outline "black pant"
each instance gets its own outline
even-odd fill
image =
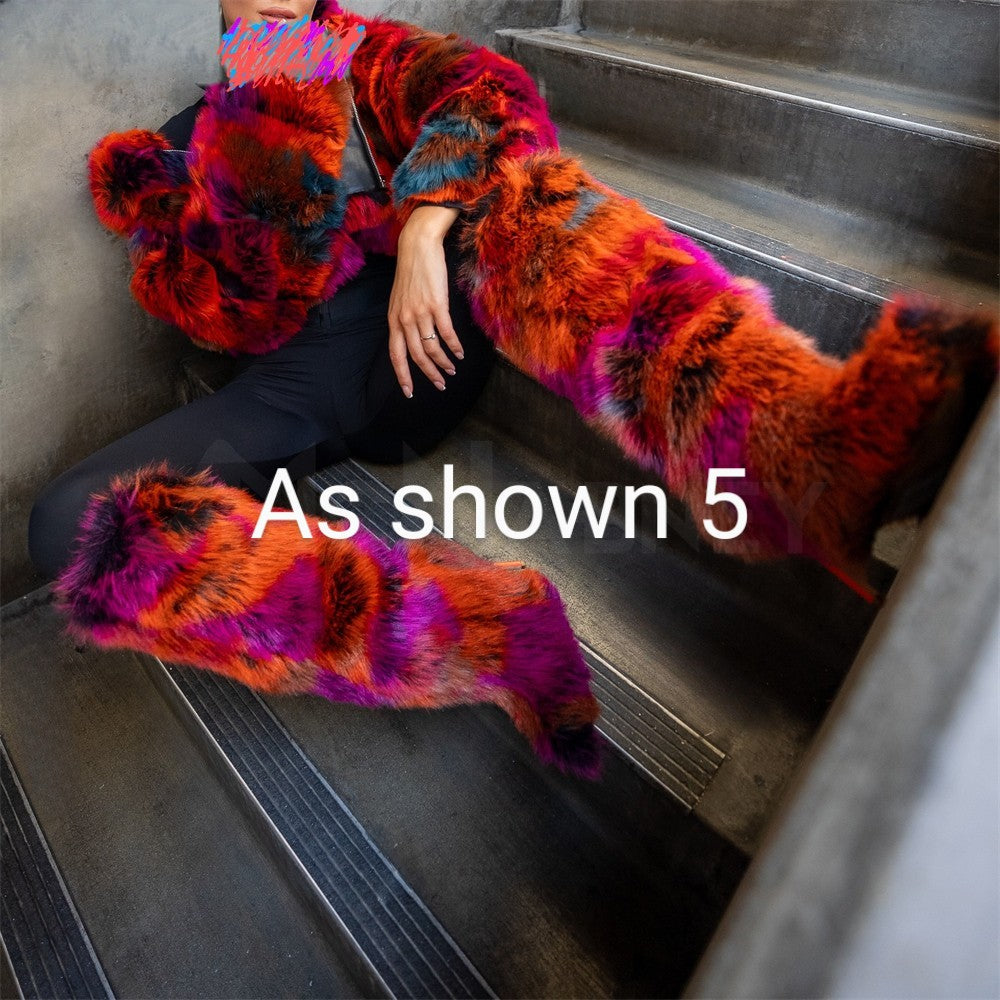
[[[294,479],[350,455],[378,462],[402,462],[433,447],[464,417],[485,385],[495,357],[493,346],[472,318],[468,302],[454,282],[459,255],[451,233],[444,243],[449,274],[449,313],[464,350],[464,360],[454,362],[455,376],[442,375],[447,388],[441,392],[411,363],[413,398],[403,397],[388,357],[388,303],[395,273],[395,257],[370,254],[362,271],[327,300],[311,310],[304,328],[281,347],[264,355],[239,355],[234,378],[215,393],[178,408],[97,451],[50,482],[36,498],[29,521],[29,553],[35,568],[48,579],[54,578],[67,561],[81,513],[91,492],[103,490],[113,474],[132,470],[154,459],[165,459],[181,473],[209,467],[226,483],[245,488],[262,500],[276,469],[285,465]]]

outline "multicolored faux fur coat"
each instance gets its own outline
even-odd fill
[[[133,266],[132,293],[148,312],[180,328],[199,345],[220,351],[264,353],[281,344],[301,328],[309,307],[327,298],[360,270],[367,250],[394,254],[399,231],[418,204],[441,204],[469,208],[492,186],[499,161],[542,148],[556,148],[556,133],[532,80],[514,63],[454,35],[442,36],[402,22],[341,11],[335,2],[320,0],[315,17],[337,34],[354,33],[359,25],[366,28],[350,65],[350,78],[297,88],[267,79],[229,91],[222,82],[208,87],[186,152],[173,150],[164,135],[139,128],[107,135],[89,155],[90,186],[99,220],[127,239]],[[359,116],[370,128],[375,161],[392,194],[388,202],[363,192],[348,196],[340,177],[341,159],[351,123],[351,78]]]

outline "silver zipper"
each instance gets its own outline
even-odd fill
[[[366,135],[363,129],[353,96],[353,81],[348,77],[349,94],[354,118],[364,143],[372,169],[378,178],[379,184],[382,189],[386,189],[386,184],[378,168],[371,148]]]

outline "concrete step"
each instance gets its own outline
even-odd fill
[[[682,160],[855,214],[872,217],[984,254],[995,254],[998,207],[998,133],[996,121],[979,106],[971,107],[950,98],[847,77],[817,74],[809,69],[669,43],[626,39],[621,36],[555,29],[510,29],[497,32],[497,44],[532,72],[556,119],[623,141],[651,156]]]
[[[412,998],[435,996],[491,998],[494,994],[451,937],[387,859],[383,852],[255,691],[208,671],[170,665],[149,657],[151,677],[186,725],[212,765],[270,842],[291,884],[297,885],[338,942],[344,959],[369,996]]]
[[[114,993],[119,996],[231,997],[256,996],[356,997],[365,995],[326,936],[325,926],[287,884],[265,841],[253,832],[238,804],[218,780],[152,682],[138,655],[77,646],[63,633],[63,620],[52,606],[48,587],[3,607],[2,729],[12,762]],[[37,919],[45,900],[38,900],[28,919]],[[78,995],[60,990],[45,996]]]
[[[559,122],[560,147],[568,155],[575,156],[598,179],[638,201],[672,229],[692,237],[733,273],[751,276],[771,290],[776,312],[782,320],[814,337],[823,349],[844,358],[859,347],[864,333],[884,302],[899,291],[923,291],[971,308],[996,308],[997,302],[998,255],[979,254],[931,237],[915,235],[879,219],[852,214],[675,158],[653,156],[626,143]]]
[[[583,0],[579,9],[582,26],[591,31],[657,38],[807,66],[819,74],[841,73],[881,80],[894,84],[948,93],[997,109],[1000,41],[1000,7],[992,0],[753,0]]]
[[[604,777],[597,784],[569,778],[541,764],[505,715],[493,705],[430,711],[376,711],[308,698],[268,698],[269,706],[418,896],[425,902],[498,996],[519,997],[678,996],[745,869],[746,857],[615,754],[608,755]]]

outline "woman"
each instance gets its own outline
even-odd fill
[[[897,300],[887,306],[859,352],[845,362],[822,355],[808,338],[777,320],[761,285],[730,275],[702,250],[560,153],[544,102],[524,69],[486,49],[391,20],[364,19],[325,3],[312,10],[332,32],[365,29],[351,64],[351,86],[361,118],[372,127],[374,161],[392,196],[346,195],[342,172],[351,94],[333,87],[209,89],[186,157],[178,157],[166,138],[138,130],[106,137],[91,156],[91,183],[101,221],[129,238],[136,267],[132,291],[145,307],[213,348],[271,356],[295,346],[314,303],[328,301],[333,315],[366,256],[396,253],[397,269],[388,307],[389,352],[407,407],[421,398],[413,368],[438,383],[470,333],[463,326],[457,342],[443,303],[445,229],[457,235],[456,279],[476,323],[524,370],[573,402],[581,414],[686,501],[716,547],[747,558],[775,558],[796,550],[857,581],[877,524],[924,503],[951,454],[934,443],[954,445],[996,373],[998,336],[992,317],[957,313],[929,300]],[[209,483],[150,472],[120,483],[83,518],[80,557],[61,578],[61,593],[78,632],[113,645],[129,643],[287,690],[319,690],[314,644],[282,653],[273,675],[260,667],[274,649],[250,642],[251,623],[219,622],[222,610],[275,622],[267,595],[283,610],[322,606],[328,623],[344,609],[322,604],[323,585],[270,584],[234,598],[220,551],[250,559],[250,548],[233,519],[253,522],[248,501]],[[404,653],[368,642],[354,697],[372,704],[445,704],[449,700],[500,700],[541,751],[558,760],[592,753],[588,727],[596,713],[551,586],[543,580],[517,595],[506,572],[472,565],[464,550],[414,551],[405,564],[372,570],[363,544],[337,581],[365,581],[366,616],[389,592],[405,594],[391,615],[411,616]],[[346,654],[326,632],[326,695],[345,697],[344,677],[355,676],[357,635]],[[297,558],[314,562],[311,579],[327,580],[322,546],[275,545],[282,575]],[[378,663],[395,663],[413,686],[389,693]],[[737,499],[730,525],[714,504],[720,490]],[[496,619],[512,631],[506,639],[482,629]],[[258,580],[265,560],[260,544],[252,554]],[[284,10],[292,18],[313,7],[304,2]],[[449,613],[430,609],[447,592]],[[412,653],[432,633],[426,657]],[[502,613],[486,605],[504,593]],[[463,625],[449,634],[448,613]],[[424,575],[449,572],[448,583]]]

